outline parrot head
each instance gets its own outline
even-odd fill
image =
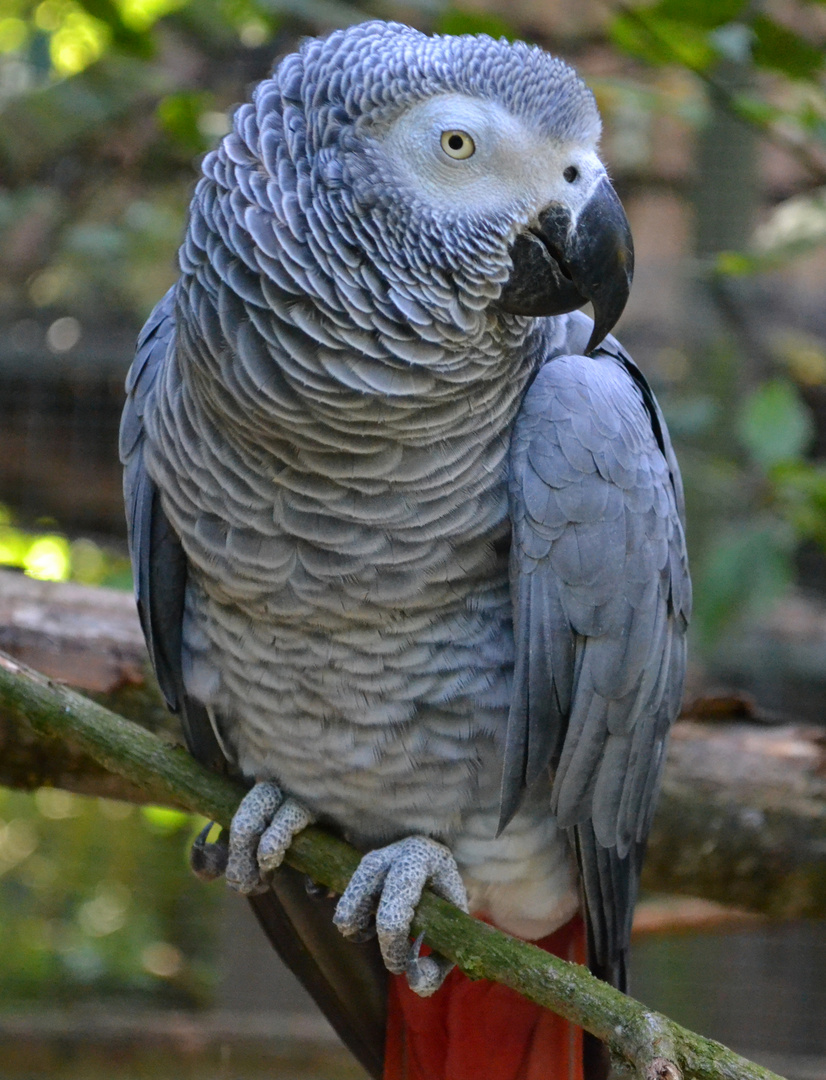
[[[601,125],[592,93],[570,67],[536,47],[482,36],[429,37],[401,24],[370,22],[307,41],[255,90],[253,116],[242,108],[235,116],[235,137],[246,149],[235,153],[230,136],[224,153],[241,168],[252,152],[258,173],[292,185],[276,216],[299,242],[312,233],[321,264],[334,231],[336,252],[352,267],[361,251],[375,272],[370,287],[374,295],[388,290],[397,308],[424,303],[429,316],[450,334],[485,320],[558,315],[592,302],[596,319],[588,348],[595,348],[617,322],[628,297],[633,269],[633,248],[627,220],[596,151]]]
[[[593,349],[617,323],[628,298],[633,271],[633,244],[626,215],[596,152],[601,123],[592,93],[571,68],[537,48],[479,37],[421,39],[423,45],[426,58],[408,100],[398,109],[381,112],[362,125],[362,132],[370,132],[388,165],[380,169],[381,182],[397,188],[397,206],[416,206],[420,231],[425,217],[445,247],[458,246],[463,237],[473,241],[461,259],[507,257],[510,263],[496,303],[506,314],[550,316],[572,311],[591,300],[596,322],[588,348]]]

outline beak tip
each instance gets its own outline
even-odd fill
[[[591,355],[594,351],[604,339],[605,335],[597,330],[595,325],[585,349],[585,355]]]
[[[590,355],[605,339],[610,334],[616,320],[608,320],[599,317],[599,314],[595,312],[594,324],[585,351],[585,355]]]

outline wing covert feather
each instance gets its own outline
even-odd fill
[[[683,498],[679,473],[662,416],[643,376],[611,338],[591,357],[562,354],[545,363],[525,397],[512,437],[510,500],[512,524],[511,575],[516,650],[513,699],[508,724],[502,794],[502,822],[509,820],[525,791],[549,766],[553,773],[551,810],[570,835],[579,861],[593,966],[621,984],[625,979],[625,959],[641,861],[661,775],[666,737],[680,703],[685,667],[685,631],[691,606],[683,526]]]

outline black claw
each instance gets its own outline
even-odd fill
[[[208,842],[207,838],[214,827],[214,823],[210,823],[201,830],[191,847],[189,860],[191,869],[201,880],[212,881],[224,875],[228,858],[228,844],[225,830],[222,830],[216,842]]]
[[[334,891],[316,882],[307,874],[304,882],[307,895],[313,899],[331,899],[337,895]]]
[[[410,960],[415,962],[420,958],[422,945],[424,941],[425,933],[421,932],[414,941],[411,947]]]

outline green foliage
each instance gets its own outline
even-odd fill
[[[815,540],[826,549],[826,474],[821,464],[807,460],[814,434],[814,419],[794,381],[810,379],[769,342],[764,359],[774,357],[777,374],[756,383],[744,399],[742,387],[752,379],[753,341],[730,324],[716,339],[712,333],[684,363],[692,378],[674,392],[668,408],[680,449],[689,505],[689,534],[696,588],[695,627],[702,642],[710,647],[722,632],[734,629],[740,619],[753,618],[786,591],[795,578],[795,555],[802,540]],[[793,194],[774,208],[743,250],[720,251],[707,268],[707,296],[738,295],[759,276],[785,268],[794,258],[812,253],[826,241],[826,216],[824,212],[826,129],[823,28],[803,1],[792,0],[768,10],[742,0],[659,0],[622,6],[609,28],[615,46],[654,68],[691,72],[708,105],[698,127],[722,109],[788,148],[824,187]],[[810,381],[822,385],[825,373],[819,369]]]
[[[650,16],[665,18],[697,27],[710,30],[735,21],[740,18],[748,5],[747,0],[716,0],[712,3],[707,0],[660,0],[660,2],[646,9],[646,19]]]
[[[813,417],[790,380],[777,378],[764,383],[746,397],[735,418],[735,434],[744,458],[731,463],[729,479],[740,491],[741,506],[731,522],[717,529],[698,560],[698,629],[702,639],[711,644],[718,634],[744,617],[759,614],[784,593],[794,580],[793,558],[800,539],[801,511],[792,512],[792,506],[780,483],[789,469],[800,479],[815,468],[803,459],[813,436]]]
[[[797,536],[815,541],[826,551],[826,466],[798,460],[790,460],[776,463],[769,474],[775,494],[775,498],[784,518],[790,522]]]
[[[745,617],[752,617],[763,612],[786,591],[793,581],[792,558],[798,541],[793,531],[774,515],[765,514],[723,529],[704,552],[695,565],[698,596],[695,628],[704,644],[711,645],[721,633]]]
[[[826,94],[821,80],[824,70],[824,35],[799,31],[807,5],[803,0],[789,0],[782,13],[789,19],[786,23],[761,11],[759,5],[746,4],[743,0],[660,0],[652,5],[638,3],[623,7],[610,23],[609,33],[615,47],[655,67],[676,66],[698,74],[720,95],[719,73],[723,64],[733,65],[743,85],[750,83],[755,87],[746,91],[734,88],[724,94],[729,109],[764,132],[797,145],[803,156],[810,156],[799,138],[815,138],[826,150]],[[786,93],[781,106],[766,93],[767,85],[754,82],[755,75],[781,77],[806,92]]]
[[[144,59],[153,56],[154,42],[147,30],[169,6],[165,0],[43,0],[1,0],[0,5],[0,53],[16,53],[26,56],[36,69],[46,74],[69,76],[83,70],[109,50]],[[45,49],[50,62],[45,71],[38,54]]]
[[[813,540],[826,548],[826,467],[806,458],[814,433],[813,417],[794,383],[788,377],[775,377],[754,388],[731,417],[721,409],[718,397],[697,395],[669,403],[669,420],[675,435],[686,443],[683,462],[686,481],[696,600],[694,625],[700,642],[707,646],[744,619],[759,616],[792,585],[795,575],[794,557],[802,539]]]
[[[660,13],[656,7],[645,9],[644,15],[637,9],[617,17],[613,22],[610,29],[611,37],[615,46],[635,57],[655,65],[679,62],[695,70],[705,70],[714,61],[716,53],[710,42],[708,33],[704,27],[696,26]]]
[[[754,63],[759,67],[776,71],[793,79],[811,79],[822,70],[824,62],[823,49],[812,44],[779,22],[764,15],[756,14],[751,20],[749,25],[754,37],[752,56]]]
[[[0,504],[0,566],[18,568],[35,579],[59,581],[71,580],[86,584],[128,589],[132,587],[131,568],[128,559],[88,539],[81,538],[71,541],[55,531],[32,531],[15,526],[9,511]]]
[[[179,813],[78,796],[45,787],[32,796],[0,790],[0,953],[0,998],[6,1005],[35,997],[40,1004],[118,996],[138,1001],[163,1001],[180,1006],[206,1002],[213,986],[208,960],[212,939],[216,891],[206,889],[191,875],[187,863],[187,848],[201,822]]]
[[[514,27],[497,13],[485,11],[474,11],[452,7],[449,7],[439,15],[434,28],[441,34],[459,35],[464,34],[486,34],[494,38],[505,38],[511,41],[523,35],[518,34]]]
[[[781,73],[793,79],[811,79],[822,70],[824,61],[823,49],[783,23],[760,12],[758,5],[750,5],[744,0],[659,0],[652,5],[642,4],[625,7],[612,21],[610,31],[613,41],[619,48],[653,64],[682,64],[696,71],[705,71],[722,58],[749,60],[757,67]]]
[[[766,472],[776,465],[792,460],[801,459],[808,449],[814,434],[814,426],[810,410],[806,407],[792,383],[785,379],[773,379],[763,384],[746,399],[738,416],[737,432],[741,442],[755,464]]]
[[[160,128],[173,140],[181,151],[194,157],[208,149],[211,141],[203,129],[202,118],[210,109],[214,109],[214,96],[206,92],[183,92],[165,96],[158,105],[156,114]]]
[[[91,17],[109,28],[112,46],[132,55],[144,58],[150,57],[154,51],[154,44],[151,37],[129,25],[125,17],[126,13],[112,0],[79,0],[80,6]]]

